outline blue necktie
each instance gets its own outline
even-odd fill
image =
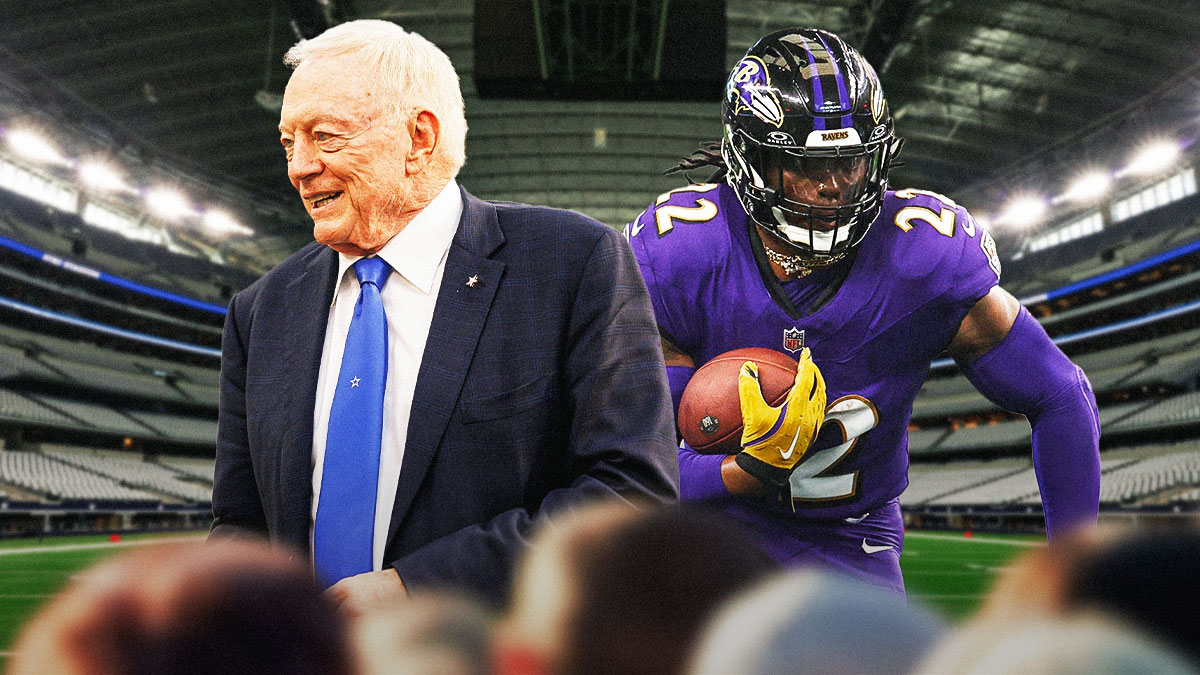
[[[361,288],[347,336],[329,419],[318,508],[314,526],[314,564],[318,579],[326,587],[343,578],[372,570],[375,511],[383,419],[383,404],[387,366],[387,327],[380,292],[392,270],[382,258],[363,258],[353,265]]]

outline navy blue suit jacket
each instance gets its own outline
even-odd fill
[[[618,232],[571,211],[480,201],[463,191],[464,213],[450,249],[419,373],[384,561],[396,568],[409,590],[432,586],[458,587],[497,601],[504,598],[513,564],[532,527],[541,517],[588,500],[608,498],[666,501],[677,499],[678,477],[670,399],[653,312],[632,252]],[[299,551],[309,552],[313,426],[316,385],[337,266],[337,253],[313,242],[233,298],[225,324],[212,537],[262,535]]]

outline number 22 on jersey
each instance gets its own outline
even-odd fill
[[[952,200],[940,194],[922,190],[909,189],[899,190],[894,193],[897,198],[908,200],[923,195],[938,200],[943,206],[936,212],[929,207],[921,206],[907,206],[897,211],[894,218],[894,224],[905,232],[912,230],[914,221],[928,224],[941,234],[947,237],[953,237],[955,233],[957,204]],[[963,228],[968,236],[974,237],[976,233],[974,223],[969,217],[963,224]]]
[[[827,407],[825,424],[834,424],[840,429],[842,442],[833,447],[815,452],[796,467],[790,478],[790,489],[793,502],[818,501],[831,501],[854,497],[857,492],[858,472],[833,475],[825,475],[849,455],[857,444],[859,437],[877,426],[879,420],[877,408],[869,400],[857,395],[847,395],[838,399]]]
[[[694,202],[694,206],[687,206],[675,204],[662,205],[674,194],[690,192],[700,194],[708,193],[718,188],[718,183],[691,185],[673,190],[659,196],[656,201],[655,222],[658,236],[662,237],[674,228],[674,221],[691,222],[706,222],[716,217],[719,212],[716,203],[702,197],[697,197]],[[629,236],[635,236],[640,230],[640,226],[636,226]]]

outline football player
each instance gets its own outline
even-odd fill
[[[783,564],[820,564],[903,593],[899,563],[904,527],[897,498],[907,485],[907,429],[914,399],[935,357],[948,350],[970,381],[996,405],[1026,415],[1033,426],[1033,455],[1050,539],[1097,518],[1099,490],[1098,414],[1089,382],[1015,298],[998,286],[1000,266],[993,240],[965,209],[943,196],[920,190],[890,190],[887,175],[901,148],[878,77],[862,56],[835,34],[800,27],[772,33],[756,43],[730,73],[723,105],[723,138],[689,158],[679,168],[718,167],[712,183],[686,185],[663,195],[626,229],[654,303],[676,406],[694,369],[720,353],[741,347],[764,347],[792,353],[803,367],[788,402],[794,412],[761,404],[752,367],[742,368],[740,386],[744,426],[742,453],[733,456],[701,455],[682,444],[679,453],[682,498],[694,500],[735,496],[726,509],[754,530],[770,554]]]

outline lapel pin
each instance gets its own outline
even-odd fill
[[[479,285],[480,281],[478,275],[472,275],[466,282],[466,286],[473,288]]]

